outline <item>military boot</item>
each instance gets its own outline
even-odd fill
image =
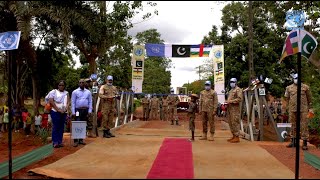
[[[302,150],[308,150],[307,144],[307,140],[303,140],[303,143]]]
[[[236,137],[235,136],[233,133],[233,135],[230,139],[226,140],[229,142]]]
[[[95,138],[96,138],[96,135],[92,129],[88,131],[90,132],[89,133],[88,137]]]
[[[172,119],[171,121],[171,125],[174,125],[174,121]]]
[[[108,133],[110,137],[115,137],[115,135],[113,135],[110,131],[110,129],[108,129]]]
[[[210,141],[214,141],[214,135],[215,134],[211,133],[208,139]]]
[[[294,147],[296,147],[296,143],[295,142],[296,138],[291,138],[291,142],[285,147],[291,148]]]
[[[178,120],[176,120],[176,125],[179,125]]]
[[[198,139],[201,140],[207,140],[207,133],[203,133],[202,137]]]
[[[77,147],[79,143],[78,144],[78,139],[74,139],[74,142],[73,147]]]
[[[103,130],[103,137],[106,138],[110,138],[112,137],[108,134],[108,130]]]
[[[237,136],[236,136],[231,140],[228,142],[233,143],[239,143],[240,141],[239,137]]]
[[[191,135],[191,139],[188,140],[193,141],[195,140],[194,137],[194,131],[191,131],[192,137]]]
[[[86,145],[86,143],[82,140],[84,139],[79,139],[79,144]]]

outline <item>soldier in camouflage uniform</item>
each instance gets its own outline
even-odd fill
[[[205,90],[204,90],[200,92],[199,113],[201,116],[202,120],[203,134],[200,140],[207,140],[208,124],[209,121],[210,131],[210,136],[208,140],[210,141],[214,141],[215,127],[215,122],[214,117],[216,114],[217,110],[218,100],[216,91],[211,88],[211,83],[210,81],[206,81],[205,84]]]
[[[169,99],[168,100],[167,95],[164,95],[161,102],[162,110],[163,117],[163,121],[168,121],[168,113]]]
[[[187,116],[189,119],[189,129],[191,132],[191,137],[190,141],[194,141],[195,121],[194,123],[195,118],[195,114],[197,109],[197,105],[196,100],[198,99],[198,95],[196,94],[192,94],[190,95],[191,97],[191,101],[187,104],[189,104],[189,108],[187,110],[188,113]]]
[[[151,98],[150,103],[151,110],[150,115],[151,120],[157,120],[158,118],[158,113],[160,104],[158,103],[160,103],[158,98],[157,97],[155,93],[153,96],[153,98]]]
[[[287,145],[287,147],[295,147],[296,145],[296,132],[297,110],[297,88],[298,74],[294,74],[293,77],[294,79],[294,83],[286,87],[285,96],[287,104],[287,108],[289,111],[289,122],[291,122],[292,123],[290,135],[291,136],[291,140],[290,144]],[[303,150],[307,150],[308,149],[307,145],[307,141],[309,136],[308,127],[308,119],[307,117],[308,111],[312,112],[311,105],[312,105],[311,96],[311,92],[309,86],[305,84],[301,83],[301,115],[301,122],[300,120],[301,128],[301,139],[303,140],[303,144],[302,148]]]
[[[149,117],[149,111],[150,101],[147,95],[147,94],[142,98],[141,103],[142,101],[143,111],[143,121],[147,121]]]
[[[109,138],[111,137],[115,137],[110,131],[113,125],[113,120],[115,111],[116,103],[116,97],[118,93],[118,91],[116,87],[112,85],[113,81],[113,77],[110,75],[108,75],[107,78],[107,83],[101,86],[99,92],[99,96],[101,99],[102,108],[101,113],[102,111],[103,118],[101,126],[101,130],[103,130],[103,137]]]
[[[92,108],[92,113],[88,118],[87,124],[88,136],[88,137],[92,137],[95,138],[96,136],[96,135],[93,131],[93,116],[92,114],[95,113],[95,107]],[[89,90],[91,92],[92,96],[92,101],[96,100],[94,99],[94,95],[92,91],[92,89],[90,83],[91,85],[91,80],[92,79],[88,78],[86,79],[85,80],[85,88]],[[95,104],[94,102],[93,105]]]
[[[171,121],[171,125],[174,125],[174,121],[176,121],[176,125],[179,125],[178,121],[177,110],[177,105],[178,105],[180,101],[177,95],[174,95],[174,91],[172,88],[170,91],[171,95],[168,96],[169,106],[169,118]]]
[[[243,99],[243,93],[242,89],[237,86],[237,79],[235,78],[231,78],[230,81],[231,90],[228,93],[228,98],[226,102],[227,104],[227,115],[228,121],[230,128],[231,132],[233,135],[233,137],[227,140],[228,142],[232,143],[236,143],[240,142],[239,136],[240,124],[240,105]]]

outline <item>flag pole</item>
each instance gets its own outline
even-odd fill
[[[9,174],[9,179],[12,179],[12,113],[13,111],[11,99],[11,94],[12,74],[12,53],[9,49],[7,52],[8,74],[8,93],[7,97],[9,111],[8,113],[9,123],[8,140],[9,162],[8,160]]]
[[[301,114],[300,110],[301,104],[301,67],[301,52],[298,52],[297,65],[298,63],[298,78],[297,95],[297,106],[296,123],[296,149],[295,174],[295,179],[299,179],[299,163],[300,155],[299,157],[300,151],[300,124]]]

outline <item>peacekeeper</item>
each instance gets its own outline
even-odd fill
[[[99,92],[99,96],[101,99],[101,103],[102,107],[101,110],[103,118],[102,121],[101,128],[99,129],[103,130],[103,137],[106,138],[115,137],[110,131],[110,129],[114,126],[113,124],[113,120],[116,107],[116,96],[118,95],[118,91],[116,87],[114,86],[113,85],[113,76],[109,75],[107,77],[106,84],[102,85],[100,88]]]

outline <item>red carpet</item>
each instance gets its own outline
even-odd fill
[[[192,154],[192,143],[186,139],[178,138],[165,138],[160,148],[157,156],[147,176],[147,179],[158,179],[162,178],[173,179],[193,179],[194,177],[193,161]]]

